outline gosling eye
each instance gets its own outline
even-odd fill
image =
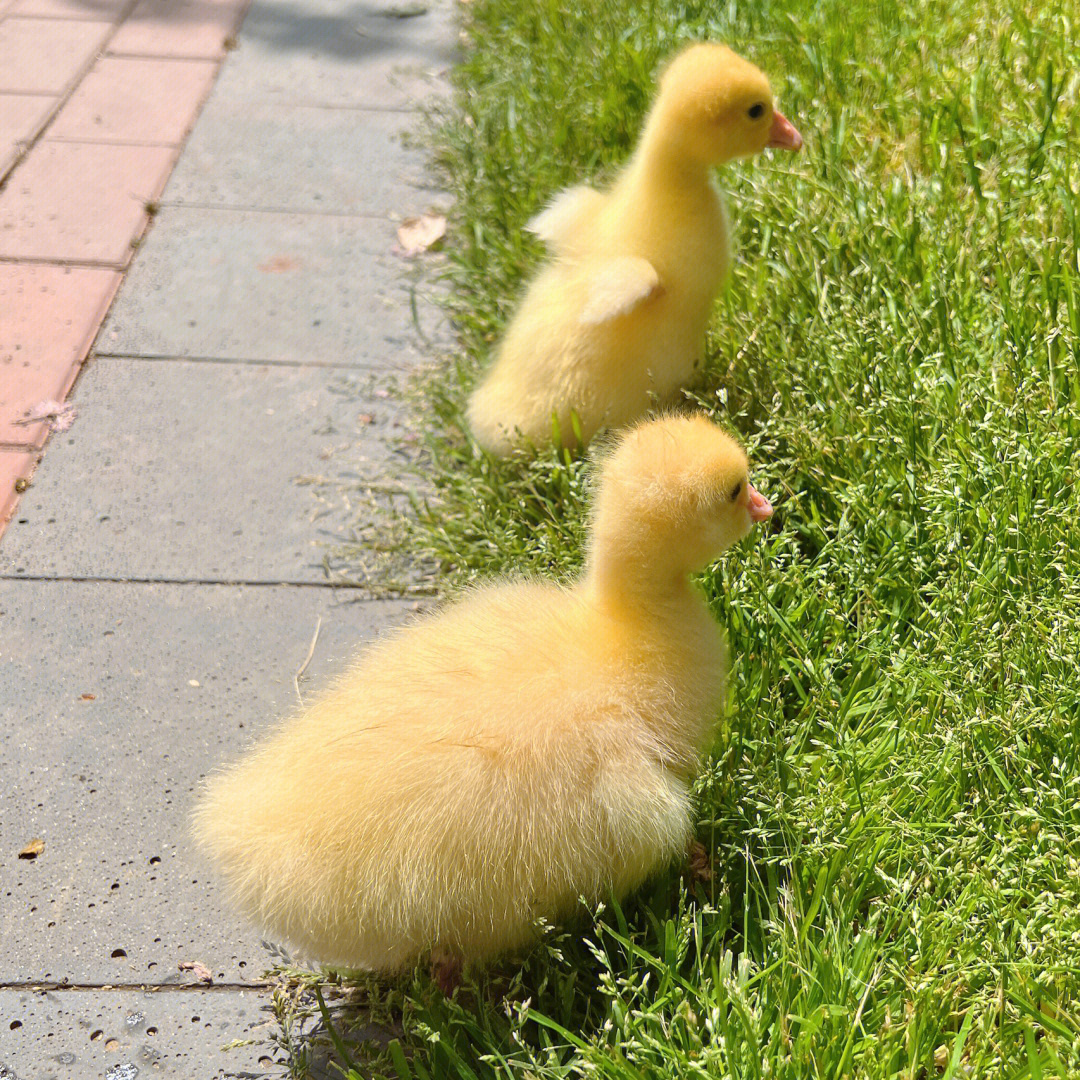
[[[748,115],[754,120],[761,118],[765,112],[765,107],[764,103],[758,102],[751,106],[748,111]]]
[[[742,489],[742,482],[740,481],[734,488],[731,493],[730,498],[731,502],[735,502],[740,494]]]

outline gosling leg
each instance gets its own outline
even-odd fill
[[[432,979],[444,995],[449,998],[461,983],[463,964],[461,958],[447,951],[436,948],[432,953],[430,961],[430,974]]]

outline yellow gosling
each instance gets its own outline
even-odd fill
[[[774,146],[797,150],[803,144],[800,134],[774,106],[770,85],[760,70],[720,44],[693,44],[675,57],[661,77],[659,91],[635,153],[609,191],[601,193],[582,185],[561,193],[529,226],[547,243],[552,256],[532,282],[496,353],[495,361],[470,398],[467,418],[477,442],[493,453],[505,455],[522,435],[536,446],[551,441],[553,417],[565,445],[576,445],[570,413],[578,414],[582,441],[588,442],[602,426],[619,427],[641,418],[655,402],[665,402],[690,381],[702,362],[706,322],[730,262],[729,227],[724,203],[709,174],[712,167]]]
[[[748,479],[746,456],[735,441],[701,416],[650,421],[628,432],[600,469],[586,569],[573,586],[521,580],[483,587],[366,650],[336,686],[208,783],[194,814],[194,832],[227,881],[236,904],[269,934],[328,964],[386,972],[408,968],[427,952],[455,963],[487,960],[532,941],[538,916],[554,921],[572,911],[579,899],[625,894],[686,850],[691,837],[690,783],[722,710],[726,663],[724,636],[689,579],[773,512]]]

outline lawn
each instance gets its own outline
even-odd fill
[[[753,458],[755,484],[778,506],[773,524],[732,551],[701,583],[730,638],[733,666],[726,726],[699,784],[699,837],[713,856],[713,881],[695,882],[678,866],[621,908],[611,902],[552,932],[537,953],[470,980],[448,1003],[420,972],[407,986],[353,991],[400,1019],[402,1039],[358,1069],[387,1077],[653,1078],[1080,1077],[1080,525],[1076,484],[1080,460],[1080,170],[1076,158],[1080,6],[1073,0],[1021,4],[966,0],[645,0],[477,0],[461,7],[469,40],[455,103],[433,137],[457,201],[446,250],[461,353],[424,388],[434,497],[409,532],[412,549],[441,563],[448,588],[511,570],[570,576],[580,564],[590,462],[551,452],[503,464],[484,457],[463,435],[462,403],[543,250],[522,225],[557,189],[586,177],[602,182],[633,146],[659,62],[686,39],[721,39],[760,64],[807,143],[802,156],[771,154],[720,172],[736,228],[737,265],[710,327],[706,378],[688,396],[741,436]]]

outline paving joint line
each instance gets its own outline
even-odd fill
[[[206,210],[214,212],[253,213],[304,216],[313,216],[367,220],[381,220],[393,225],[397,222],[390,214],[365,213],[358,211],[336,211],[317,208],[275,207],[227,204],[183,202],[171,200],[161,201],[161,207],[198,210]],[[426,189],[417,187],[416,191],[429,190],[437,192],[437,188]]]
[[[0,255],[0,264],[10,265],[58,266],[68,268],[104,269],[124,273],[128,263],[119,263],[100,260],[87,260],[60,258],[53,258],[10,256]],[[131,247],[132,252],[138,249]]]
[[[57,13],[39,12],[14,12],[4,13],[9,17],[61,22],[105,22],[117,25],[125,18],[126,14],[115,20],[105,17],[93,18],[83,14],[78,15]]]
[[[49,97],[56,96],[37,90],[26,91],[14,89],[5,89],[0,91],[4,96],[19,97]],[[17,144],[21,145],[23,140],[17,140]],[[0,20],[4,17],[0,13]]]
[[[125,360],[161,363],[174,363],[185,362],[205,364],[221,364],[326,369],[383,375],[390,373],[400,373],[400,368],[394,366],[393,361],[367,361],[352,363],[345,361],[305,361],[289,359],[242,357],[187,356],[172,354],[146,354],[100,351],[94,351],[88,360]]]
[[[22,574],[0,571],[0,581],[25,581],[80,584],[160,585],[200,587],[218,586],[223,587],[295,588],[357,593],[368,592],[367,596],[358,599],[378,602],[412,598],[423,595],[434,595],[434,591],[418,589],[413,592],[379,596],[371,586],[363,583],[228,579],[194,579],[155,577],[133,577],[77,575]]]
[[[174,208],[198,210],[206,210],[218,212],[256,213],[343,218],[351,218],[365,220],[380,220],[393,224],[395,219],[386,214],[326,210],[315,208],[276,207],[207,203],[183,202],[168,200],[162,200],[161,208]]]
[[[150,993],[195,991],[200,993],[211,992],[236,992],[250,989],[262,990],[271,988],[274,984],[269,981],[250,983],[172,984],[158,983],[77,983],[65,981],[45,981],[41,982],[29,980],[16,982],[0,982],[0,991],[46,992],[69,991],[96,991],[145,992]]]
[[[330,111],[345,111],[369,113],[383,113],[392,116],[426,115],[426,110],[431,108],[430,104],[426,105],[421,101],[413,105],[372,104],[362,103],[335,103],[322,100],[287,100],[272,103],[274,108],[301,108],[320,109]],[[266,102],[243,102],[244,105],[262,106]]]
[[[66,145],[124,146],[137,147],[147,147],[177,149],[180,144],[175,142],[155,141],[125,140],[110,138],[85,138],[66,136],[45,135],[40,139],[40,143],[48,143]]]
[[[286,99],[279,102],[271,102],[271,104],[285,108],[291,107],[374,113],[380,113],[403,115],[413,115],[424,112],[425,106],[419,99],[415,104],[395,106],[396,105],[353,103],[335,103],[322,100]],[[256,106],[266,104],[265,98],[261,100],[241,103],[247,105]]]
[[[122,51],[115,51],[108,49],[103,50],[102,57],[120,59],[136,59],[169,61],[173,60],[186,62],[199,61],[217,64],[219,68],[224,62],[229,53],[236,49],[224,48],[222,57],[209,57],[205,55],[146,53]]]

